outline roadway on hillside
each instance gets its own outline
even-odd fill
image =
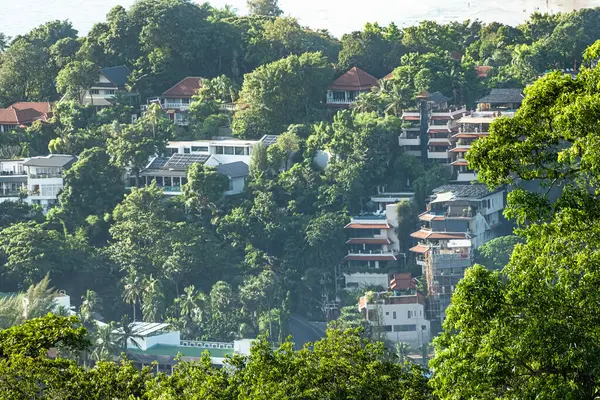
[[[296,348],[301,348],[305,343],[317,341],[325,337],[326,333],[325,331],[326,327],[325,323],[312,322],[298,315],[291,315],[289,326],[290,333],[293,337],[293,341]]]

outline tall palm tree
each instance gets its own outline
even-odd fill
[[[132,305],[133,311],[133,320],[136,321],[136,307],[141,294],[143,290],[143,281],[136,273],[132,271],[123,279],[124,289],[122,295],[122,297],[126,304]]]
[[[120,348],[122,352],[127,353],[128,344],[131,343],[138,348],[141,348],[141,342],[143,337],[137,334],[135,321],[129,321],[128,316],[126,315],[122,318],[120,326],[116,330],[116,337],[115,341],[116,345]]]
[[[144,321],[150,322],[154,322],[162,319],[162,315],[164,307],[164,295],[162,290],[162,286],[160,281],[151,276],[144,279],[144,289],[142,295],[142,314]]]
[[[407,356],[411,350],[411,345],[405,342],[396,342],[395,346],[395,350],[398,361],[400,364],[404,364],[405,361]]]
[[[101,299],[95,291],[91,290],[87,290],[85,294],[82,297],[82,302],[79,313],[83,323],[88,323],[93,320],[94,313],[101,310]]]
[[[102,326],[97,326],[95,334],[93,338],[93,349],[91,354],[91,358],[96,361],[112,360],[114,356],[118,356],[120,347],[115,342],[113,332],[115,328],[113,321],[112,323]]]

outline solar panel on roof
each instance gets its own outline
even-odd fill
[[[172,156],[164,166],[165,169],[185,169],[194,163],[205,163],[210,156],[205,154],[183,154],[177,153]]]
[[[148,165],[148,169],[160,169],[164,167],[165,165],[169,160],[169,158],[161,157],[157,157]]]
[[[278,136],[276,135],[265,135],[265,136],[262,141],[267,147],[271,145],[276,143],[277,141]]]

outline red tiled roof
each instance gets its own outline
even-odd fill
[[[167,97],[191,97],[195,95],[200,87],[200,83],[201,77],[186,77],[175,85],[163,93],[162,96]]]
[[[457,147],[450,150],[449,151],[449,152],[454,153],[465,153],[469,151],[471,149],[467,148],[465,148]]]
[[[426,213],[419,215],[419,219],[422,221],[441,221],[445,219],[445,217],[431,214]]]
[[[367,224],[351,223],[345,226],[346,229],[389,229],[390,225],[386,223],[378,224]]]
[[[420,230],[411,234],[411,237],[418,239],[466,239],[466,233],[458,233],[436,232],[424,230]]]
[[[52,105],[48,102],[18,102],[4,109],[0,109],[0,124],[10,124],[19,125],[28,124],[38,120],[45,121],[52,117]]]
[[[468,166],[468,161],[458,160],[453,162],[452,161],[451,165],[456,166]]]
[[[374,77],[366,72],[356,67],[355,66],[333,82],[329,87],[330,90],[347,90],[362,91],[369,90],[370,88],[378,85],[378,80]]]
[[[482,78],[486,78],[487,77],[490,70],[494,68],[490,66],[476,66],[474,67],[478,77]]]
[[[449,147],[451,144],[449,142],[445,141],[431,141],[427,144],[430,146],[443,147]]]
[[[439,129],[431,128],[428,131],[428,133],[448,133],[451,131],[447,128]]]
[[[395,255],[368,254],[363,254],[365,255],[349,255],[344,258],[345,261],[396,261],[397,259]]]
[[[446,116],[432,116],[431,119],[434,120],[447,120],[449,121],[453,119],[450,115]]]
[[[477,138],[489,136],[489,133],[466,133],[462,132],[464,133],[459,133],[455,135],[453,135],[453,138]]]
[[[418,245],[409,249],[409,251],[422,254],[427,252],[429,249],[429,247],[427,246],[422,245]]]
[[[351,238],[345,243],[348,244],[375,244],[388,245],[392,243],[389,239],[385,238]]]
[[[416,282],[412,277],[411,273],[395,273],[390,281],[390,289],[407,289],[416,288]]]

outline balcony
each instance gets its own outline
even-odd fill
[[[448,159],[448,151],[428,151],[428,158],[431,159]]]
[[[4,191],[0,189],[0,198],[15,197],[15,198],[19,197],[21,192],[18,190],[6,190]]]
[[[51,173],[49,174],[29,174],[29,178],[32,179],[43,179],[58,178],[62,178],[62,174],[60,173]]]
[[[237,109],[237,105],[232,103],[224,103],[219,105],[220,110],[222,111],[235,112]]]
[[[421,139],[417,137],[418,138],[409,138],[405,136],[403,138],[402,134],[400,137],[399,135],[399,145],[402,146],[420,146],[421,143]]]
[[[461,182],[468,182],[477,181],[477,174],[474,172],[458,172],[457,176],[456,181]]]
[[[176,103],[170,102],[164,102],[163,104],[163,108],[170,109],[174,109],[182,111],[186,111],[189,107],[190,104],[188,103],[180,103],[174,102]]]
[[[353,104],[355,100],[353,99],[340,99],[328,98],[327,100],[327,104],[330,105],[349,105]]]
[[[0,179],[1,177],[10,176],[26,176],[27,174],[23,171],[16,171],[18,172],[10,171],[0,171]]]

